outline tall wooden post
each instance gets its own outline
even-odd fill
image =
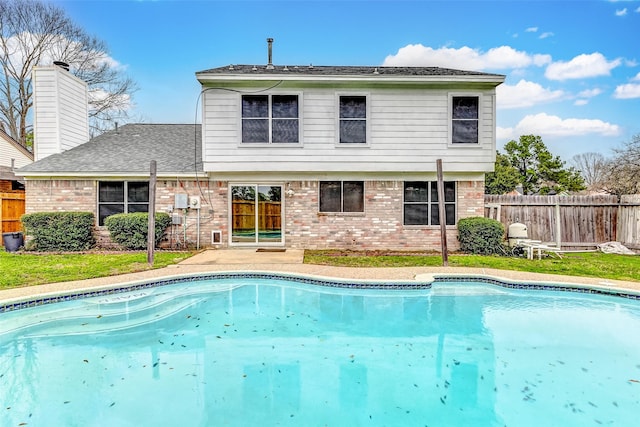
[[[148,216],[147,261],[149,266],[153,266],[154,262],[155,236],[155,210],[156,188],[156,182],[157,178],[156,174],[157,164],[155,160],[151,160],[150,165],[149,194]]]
[[[559,201],[556,201],[555,208],[555,217],[556,225],[555,229],[556,239],[556,245],[558,249],[561,249],[562,243],[562,232],[561,211]]]
[[[448,253],[446,231],[446,221],[445,198],[443,174],[442,163],[442,159],[437,159],[437,184],[438,198],[439,220],[441,235],[441,246],[443,266],[448,266]]]

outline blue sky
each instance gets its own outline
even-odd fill
[[[196,119],[196,106],[199,90],[194,72],[230,64],[267,64],[267,37],[274,37],[273,62],[278,65],[401,65],[436,66],[506,74],[508,79],[498,89],[497,128],[499,150],[508,141],[525,134],[540,135],[552,152],[568,162],[575,153],[596,152],[609,156],[613,150],[640,132],[640,0],[510,0],[433,1],[429,0],[317,0],[260,1],[238,0],[48,0],[64,9],[74,22],[107,44],[113,61],[140,87],[133,97],[132,114],[135,120],[150,123],[193,123]]]

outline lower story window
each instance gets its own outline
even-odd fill
[[[105,218],[111,215],[121,213],[148,212],[149,200],[149,189],[148,182],[107,181],[99,182],[98,199],[98,209],[99,225],[104,225]]]
[[[404,183],[404,225],[439,225],[439,212],[437,182],[427,181],[412,181]],[[446,225],[455,225],[456,209],[456,189],[455,182],[448,181],[444,183],[444,194]]]
[[[364,212],[364,181],[320,181],[319,206],[319,212]]]

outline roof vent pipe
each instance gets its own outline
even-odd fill
[[[274,39],[272,38],[267,38],[268,48],[268,63],[266,68],[269,69],[274,69],[273,63],[272,60],[272,47]]]
[[[68,71],[70,70],[69,65],[68,63],[61,61],[54,61],[53,64],[60,67],[66,71]]]

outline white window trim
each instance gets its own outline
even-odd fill
[[[351,148],[364,147],[369,147],[371,142],[371,96],[370,92],[336,92],[335,101],[335,146],[344,148],[347,147]],[[364,96],[366,99],[366,125],[365,129],[366,135],[366,143],[340,143],[340,98],[343,96]]]
[[[482,129],[482,116],[483,94],[478,92],[448,92],[448,102],[447,125],[448,130],[447,141],[449,147],[476,147],[482,145],[481,137]],[[478,141],[474,143],[452,143],[453,133],[453,97],[478,97]]]
[[[303,145],[303,122],[303,92],[290,92],[270,92],[262,93],[258,92],[254,93],[248,92],[244,93],[240,93],[237,99],[238,105],[238,120],[237,124],[238,134],[238,147],[298,147]],[[271,114],[272,96],[281,96],[294,95],[298,97],[298,142],[260,142],[256,143],[250,142],[243,142],[242,121],[243,121],[242,110],[242,97],[245,95],[264,95],[268,96],[268,111],[269,115],[268,119],[269,127],[269,139],[271,139],[272,133],[272,119]]]

